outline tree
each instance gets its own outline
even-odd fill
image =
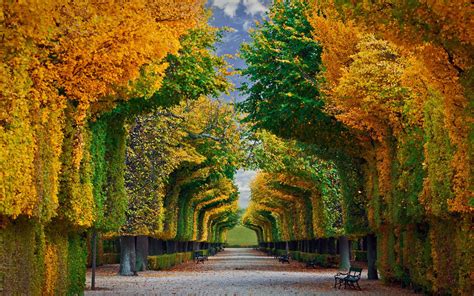
[[[130,131],[127,158],[127,172],[126,177],[127,193],[130,198],[127,214],[127,221],[120,231],[124,244],[121,274],[126,275],[134,274],[134,260],[130,265],[128,258],[134,258],[134,242],[127,243],[133,236],[144,235],[167,240],[191,240],[206,241],[212,237],[209,227],[210,216],[219,216],[221,212],[236,212],[236,189],[232,182],[233,174],[237,166],[240,139],[232,106],[202,97],[197,100],[166,109],[157,109],[155,113],[138,117]]]
[[[21,290],[33,294],[52,293],[54,287],[56,294],[78,294],[84,289],[85,265],[84,238],[79,234],[92,225],[97,217],[97,227],[117,227],[123,214],[123,169],[119,162],[123,147],[123,125],[113,128],[110,121],[89,125],[89,120],[111,110],[118,101],[126,100],[141,70],[155,73],[152,85],[157,89],[161,84],[166,64],[152,68],[151,64],[159,61],[169,53],[176,53],[180,47],[179,36],[202,20],[202,3],[198,1],[154,1],[133,1],[126,4],[52,1],[27,1],[22,3],[2,2],[0,28],[4,36],[0,52],[1,60],[0,91],[2,95],[0,121],[0,166],[2,173],[0,182],[3,192],[1,203],[2,225],[8,233],[22,233],[24,243],[28,244],[27,236],[31,236],[34,243],[22,249],[22,257],[30,259],[30,254],[39,260],[26,260],[21,269],[13,270],[7,277],[25,278],[23,287],[12,287],[16,281],[4,280],[9,284],[3,288],[7,293]],[[2,253],[17,253],[16,245],[2,246]],[[56,272],[59,267],[55,262],[67,262],[67,272]],[[104,194],[106,180],[114,185]],[[94,188],[92,181],[99,181],[100,188]],[[103,217],[117,219],[107,224]],[[116,123],[123,123],[125,118],[118,116]],[[103,174],[114,172],[109,179]],[[31,275],[26,270],[34,270]],[[109,142],[112,146],[104,148]]]

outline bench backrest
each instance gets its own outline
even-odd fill
[[[362,270],[362,268],[354,267],[350,267],[348,274],[352,276],[360,278]]]

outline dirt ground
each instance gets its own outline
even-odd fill
[[[109,265],[103,266],[98,269],[96,281],[97,290],[86,290],[85,295],[334,295],[415,295],[409,291],[396,287],[383,285],[380,281],[369,281],[365,272],[360,281],[361,291],[334,288],[334,274],[338,271],[334,269],[309,269],[299,262],[293,261],[289,264],[282,264],[273,258],[251,249],[227,249],[202,264],[197,264],[193,262],[182,264],[166,271],[150,271],[140,272],[138,276],[127,277],[118,275],[118,265]],[[87,274],[87,287],[90,288],[90,269]]]

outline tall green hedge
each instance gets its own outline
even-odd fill
[[[176,265],[192,260],[193,252],[181,252],[183,253],[178,253],[166,254],[154,256],[148,256],[148,269],[153,270],[161,270],[168,269]],[[207,251],[206,249],[202,251]]]

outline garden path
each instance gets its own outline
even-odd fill
[[[380,281],[369,281],[364,273],[360,283],[363,291],[345,290],[337,290],[333,288],[333,275],[338,271],[334,269],[306,269],[302,263],[293,261],[289,264],[280,264],[277,260],[262,253],[251,249],[233,249],[229,248],[215,256],[211,257],[203,264],[198,264],[191,262],[185,263],[166,271],[149,271],[141,272],[135,277],[118,276],[118,265],[107,265],[99,268],[96,283],[99,289],[94,291],[86,290],[85,295],[328,295],[332,294],[345,295],[414,295],[409,291],[396,287],[383,285]],[[87,275],[87,286],[90,287],[90,270]]]

